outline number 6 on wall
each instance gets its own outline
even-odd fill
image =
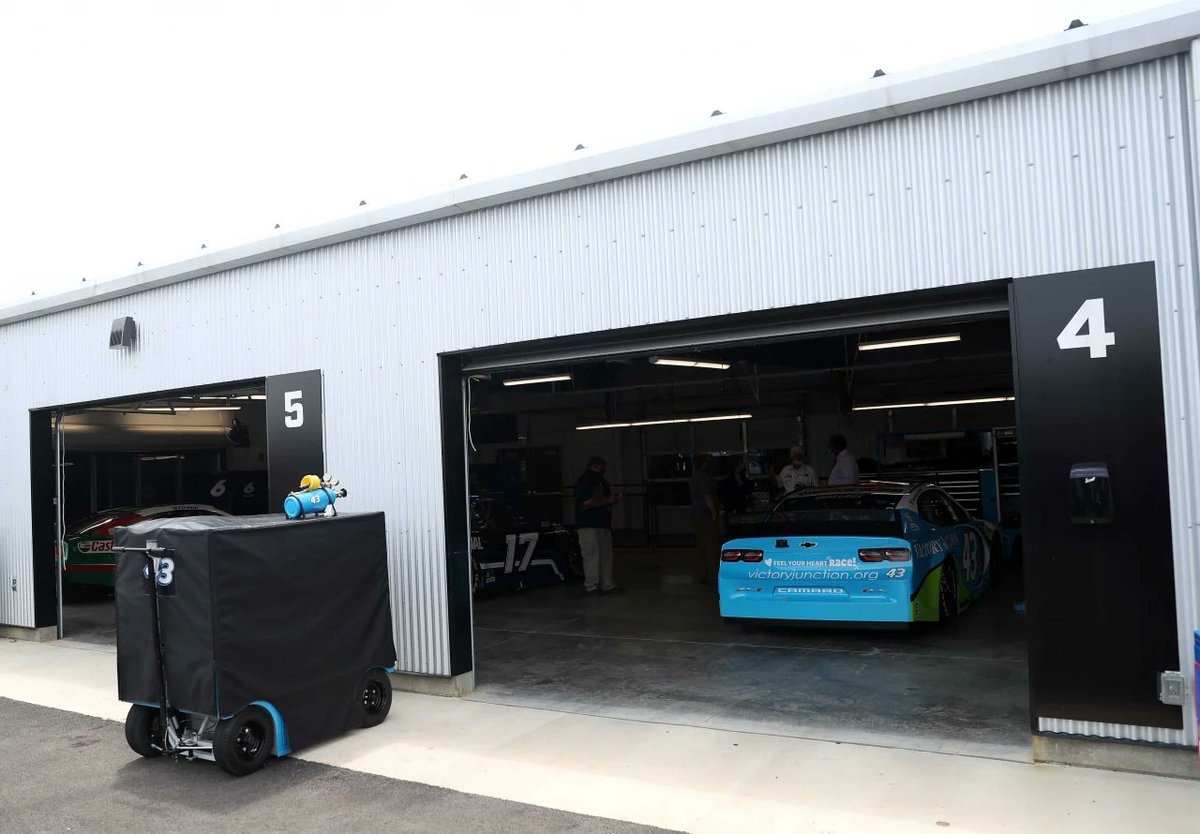
[[[1115,333],[1105,331],[1104,298],[1086,299],[1057,337],[1058,346],[1062,350],[1081,348],[1089,348],[1090,358],[1106,358],[1107,348],[1115,345]],[[1086,325],[1087,335],[1082,332]]]
[[[304,424],[304,412],[302,400],[303,392],[299,391],[289,391],[284,393],[285,426],[289,428],[301,428]]]

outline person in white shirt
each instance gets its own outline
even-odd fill
[[[828,486],[853,485],[859,483],[860,477],[858,463],[853,453],[848,450],[846,438],[839,434],[830,436],[829,443],[829,450],[835,457],[834,464],[827,481]]]
[[[795,445],[790,451],[791,462],[782,468],[778,477],[785,495],[799,489],[816,486],[818,482],[815,469],[805,462],[805,456],[801,447]]]

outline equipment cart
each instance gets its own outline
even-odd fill
[[[116,595],[119,698],[132,704],[125,725],[128,745],[141,756],[212,760],[237,777],[258,770],[271,755],[281,756],[352,729],[379,725],[391,707],[390,678],[395,659],[389,596],[384,514],[366,513],[292,521],[277,516],[176,518],[142,522],[116,531]]]

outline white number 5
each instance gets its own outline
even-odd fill
[[[284,393],[285,426],[289,428],[298,428],[303,426],[304,422],[304,411],[302,402],[300,400],[303,395],[302,391],[290,391]]]
[[[1057,337],[1058,346],[1061,350],[1089,348],[1090,358],[1106,358],[1107,348],[1115,345],[1115,333],[1105,331],[1104,299],[1100,298],[1086,300],[1077,311]],[[1086,326],[1088,333],[1082,333]]]

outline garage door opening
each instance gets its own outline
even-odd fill
[[[116,644],[112,589],[115,565],[112,530],[144,519],[206,515],[250,515],[268,512],[268,468],[265,383],[260,381],[151,395],[126,401],[75,405],[49,415],[51,450],[35,450],[35,475],[34,494],[49,502],[49,512],[41,513],[46,530],[38,530],[53,549],[44,556],[57,565],[61,604],[60,637],[104,645]]]
[[[705,345],[702,338],[668,351],[603,354],[468,373],[468,479],[477,699],[637,719],[1024,759],[1029,757],[1030,725],[1013,362],[1007,311]],[[704,533],[698,466],[713,483],[721,544],[786,510],[785,491],[808,483],[788,466],[794,457],[813,468],[817,487],[827,497],[838,437],[844,439],[861,481],[836,512],[874,501],[892,508],[909,498],[927,536],[941,527],[942,544],[912,544],[955,551],[959,574],[971,573],[977,588],[962,595],[963,610],[948,623],[924,622],[901,628],[876,622],[809,623],[723,618],[716,585],[704,583],[717,555],[698,556]],[[621,500],[611,506],[614,577],[624,594],[584,593],[576,484],[597,457],[606,461],[604,476]],[[796,581],[794,597],[882,594],[881,571],[853,559],[856,568],[869,568],[873,582]],[[923,620],[937,620],[938,590],[915,586],[903,609]],[[840,512],[837,535],[871,537],[871,519]],[[964,553],[955,536],[975,543],[976,551]],[[889,570],[918,568],[911,562],[886,563]],[[769,584],[748,580],[747,592]]]

